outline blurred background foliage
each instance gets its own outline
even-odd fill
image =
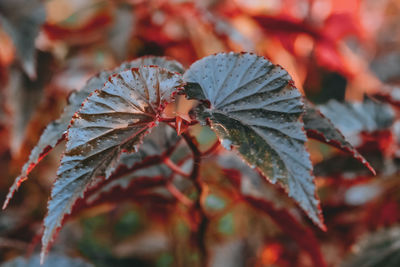
[[[251,208],[236,196],[243,188],[252,194],[258,189],[235,183],[235,172],[217,164],[219,154],[205,158],[201,173],[210,186],[203,202],[211,223],[206,234],[211,266],[314,266],[319,265],[337,266],[346,260],[345,266],[399,266],[400,248],[392,238],[399,234],[396,225],[400,222],[399,131],[398,115],[400,74],[400,0],[156,0],[78,0],[16,1],[19,10],[9,8],[11,0],[2,0],[0,11],[0,195],[6,197],[8,189],[46,125],[59,116],[70,93],[82,87],[88,78],[102,70],[112,68],[128,60],[145,55],[159,55],[172,57],[187,67],[197,59],[220,51],[250,51],[266,57],[288,70],[300,90],[314,103],[323,105],[329,102],[322,110],[371,163],[379,175],[373,176],[350,156],[315,141],[307,143],[317,178],[317,185],[328,232],[319,231],[280,189],[270,186],[263,191],[267,200],[260,209]],[[91,263],[97,266],[199,266],[199,255],[193,243],[190,223],[183,215],[186,207],[177,201],[166,203],[133,197],[121,203],[102,203],[82,211],[67,222],[54,245],[52,252],[82,258],[87,262],[74,262],[68,266]],[[46,204],[61,153],[60,147],[49,154],[30,175],[32,179],[21,187],[8,209],[0,213],[0,258],[2,262],[26,255],[34,255],[40,249],[41,222],[46,212]],[[362,101],[366,96],[392,104],[389,118],[382,118],[380,111]],[[193,131],[202,147],[206,150],[216,140],[213,134],[198,125]],[[176,107],[169,108],[185,115],[193,104],[181,98]],[[391,228],[379,235],[388,238],[387,242],[375,238],[369,243],[368,235],[382,228]],[[371,261],[362,257],[381,254],[391,256],[392,261]],[[331,104],[332,100],[356,102],[354,108]],[[315,252],[315,245],[320,246],[324,260],[320,260]],[[37,36],[29,37],[31,31],[38,31]],[[194,197],[190,189],[185,194]],[[32,50],[33,59],[26,53]],[[275,203],[270,208],[266,203]],[[361,239],[361,245],[354,245]]]

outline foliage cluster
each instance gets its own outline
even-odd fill
[[[400,4],[393,0],[378,4],[367,1],[300,0],[296,1],[197,1],[155,0],[107,1],[101,0],[73,1],[5,0],[0,3],[0,76],[2,80],[0,99],[0,157],[4,173],[0,185],[5,200],[0,218],[0,256],[7,266],[35,264],[77,266],[329,266],[399,266],[400,252],[397,243],[400,206],[398,101],[400,70],[397,65],[400,43],[392,33],[396,26],[395,10],[400,10]],[[17,190],[28,177],[34,177],[16,194]],[[380,18],[374,28],[368,18]],[[17,201],[5,210],[15,193]],[[28,258],[11,259],[26,252]],[[36,253],[41,239],[40,258]],[[7,192],[13,177],[17,177]]]

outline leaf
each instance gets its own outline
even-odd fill
[[[106,171],[112,173],[108,179],[103,181],[94,187],[89,189],[85,194],[85,199],[79,199],[74,206],[69,216],[63,218],[66,222],[70,216],[72,217],[81,211],[105,203],[119,203],[123,201],[136,201],[141,202],[147,200],[161,205],[175,203],[176,199],[166,188],[167,183],[172,182],[181,191],[185,191],[191,184],[189,181],[178,176],[171,176],[171,169],[164,164],[162,156],[163,154],[176,164],[182,160],[187,158],[191,153],[187,146],[178,143],[180,138],[172,128],[162,123],[148,135],[144,137],[143,142],[137,153],[122,153],[117,164],[118,167]],[[188,160],[189,165],[186,164],[180,168],[191,167],[192,162]]]
[[[26,180],[28,175],[33,169],[57,144],[64,140],[67,129],[72,117],[81,107],[82,102],[96,89],[100,89],[111,75],[123,70],[146,65],[156,65],[175,72],[183,73],[184,69],[180,63],[174,60],[169,59],[165,57],[158,57],[149,56],[145,57],[141,57],[129,62],[124,63],[119,67],[115,68],[114,70],[101,72],[89,80],[85,86],[80,91],[72,93],[68,99],[68,103],[59,119],[49,124],[42,134],[37,144],[31,152],[28,160],[22,168],[21,173],[16,179],[11,187],[2,208],[6,208],[15,191],[18,189],[22,182]]]
[[[367,98],[362,102],[346,102],[344,103],[332,100],[326,104],[318,106],[321,112],[325,116],[344,134],[346,140],[353,146],[363,153],[363,154],[378,173],[384,173],[387,175],[394,172],[397,168],[396,164],[391,163],[397,145],[392,128],[395,116],[394,110],[388,105]],[[331,176],[348,178],[354,178],[362,176],[369,176],[362,167],[362,165],[351,159],[342,155],[330,158],[318,163],[313,170],[320,176]]]
[[[385,130],[379,130],[372,133],[364,133],[360,134],[360,137],[362,145],[357,148],[360,152],[362,152],[367,161],[373,166],[375,171],[380,175],[388,176],[395,173],[399,170],[399,166],[397,158],[397,150],[398,148],[397,141],[392,129],[387,129]],[[314,173],[318,176],[333,177],[351,179],[365,177],[370,177],[370,172],[366,171],[365,167],[360,162],[355,160],[354,158],[339,154],[336,154],[318,163],[314,166]]]
[[[332,100],[325,104],[318,107],[322,114],[330,120],[340,131],[352,145],[356,147],[362,145],[359,136],[360,132],[372,132],[388,128],[393,124],[395,115],[393,110],[389,105],[378,102],[366,97],[363,102],[350,102],[342,103],[335,100]]]
[[[199,106],[196,111],[199,121],[208,122],[226,148],[235,148],[248,164],[256,167],[273,183],[278,182],[286,189],[290,197],[294,198],[313,221],[323,229],[323,224],[318,200],[316,196],[312,167],[308,153],[305,148],[306,137],[300,117],[303,110],[300,92],[295,88],[287,72],[262,57],[247,53],[222,53],[201,59],[193,64],[184,76],[188,83],[198,83],[201,87],[191,86],[186,92],[189,99],[196,99],[210,102],[208,107],[204,104]]]
[[[400,105],[400,87],[393,85],[387,85],[385,86],[384,86],[377,92],[373,94],[373,97],[383,102],[389,103],[390,104],[396,107],[399,107]]]
[[[55,267],[53,266],[62,267],[68,267],[72,266],[77,267],[90,267],[95,266],[78,258],[72,258],[61,254],[53,253],[48,256],[47,261],[43,264],[40,263],[40,258],[38,254],[32,256],[28,258],[24,257],[18,257],[13,259],[6,262],[1,265],[3,267]]]
[[[293,34],[302,34],[300,33],[306,34],[313,38],[317,40],[322,40],[328,38],[321,32],[316,28],[311,25],[306,23],[302,20],[286,16],[273,16],[257,15],[252,18],[268,32],[279,34],[285,33],[286,35]]]
[[[321,252],[319,243],[313,232],[302,224],[302,221],[293,205],[293,201],[287,201],[290,200],[282,190],[277,190],[277,187],[268,183],[256,170],[252,169],[232,152],[226,152],[217,155],[207,160],[211,162],[217,161],[219,166],[224,168],[225,178],[233,182],[235,190],[238,190],[240,195],[246,203],[269,216],[283,232],[292,238],[299,245],[299,249],[301,249],[308,253],[313,263],[313,266],[326,266],[323,256]],[[234,171],[238,174],[239,178],[235,182]]]
[[[391,83],[397,83],[400,76],[400,67],[398,63],[400,59],[400,51],[396,50],[387,50],[383,53],[375,56],[370,64],[371,69],[377,77],[381,81],[386,84]],[[384,88],[378,88],[380,89],[384,91]]]
[[[128,51],[129,46],[129,42],[134,31],[135,27],[135,20],[131,6],[127,5],[121,4],[116,9],[114,13],[114,22],[108,34],[108,44],[118,60],[122,60],[126,58]]]
[[[81,109],[75,114],[68,131],[66,150],[57,173],[58,177],[54,184],[51,195],[51,199],[48,204],[48,213],[44,221],[45,230],[42,239],[42,259],[43,259],[51,241],[66,214],[70,213],[72,206],[78,198],[82,198],[86,190],[94,186],[110,175],[106,170],[116,163],[120,154],[124,151],[133,152],[141,142],[143,137],[156,125],[166,103],[173,101],[173,95],[184,85],[180,74],[170,72],[164,69],[153,66],[122,71],[110,77],[102,89],[94,92],[84,102]]]
[[[317,239],[311,230],[311,229],[305,227],[300,224],[293,215],[290,214],[287,210],[283,209],[279,209],[274,206],[273,203],[268,201],[264,199],[256,198],[250,196],[246,196],[245,199],[248,204],[257,209],[265,213],[270,216],[273,221],[281,228],[283,232],[289,236],[298,243],[299,247],[308,253],[313,263],[313,266],[327,266],[324,259],[323,254],[321,253],[319,244]]]
[[[136,59],[132,61],[124,63],[121,65],[120,69],[127,69],[135,67],[144,66],[155,65],[166,69],[172,72],[175,72],[183,74],[185,70],[184,69],[183,67],[179,62],[168,57],[152,56],[144,56]]]
[[[41,25],[45,22],[46,16],[45,8],[42,2],[38,0],[2,0],[0,3],[0,23],[2,27],[10,36],[16,48],[17,55],[22,63],[23,69],[31,79],[36,78],[35,63],[35,40],[40,30]]]
[[[15,157],[15,156],[19,155],[20,149],[24,139],[26,128],[30,120],[32,114],[37,107],[43,95],[43,87],[37,86],[30,88],[28,83],[26,83],[22,71],[16,68],[10,68],[9,77],[5,90],[8,92],[7,103],[11,112],[11,136],[9,145],[11,154]]]
[[[295,41],[298,36],[305,35],[309,36],[313,41],[315,45],[314,53],[318,64],[332,71],[338,71],[347,76],[351,76],[353,71],[346,64],[344,56],[340,49],[340,41],[345,37],[349,35],[359,35],[359,29],[351,17],[345,14],[333,14],[326,19],[322,25],[316,27],[317,24],[312,24],[305,20],[285,15],[274,16],[262,15],[256,15],[252,17],[263,29],[268,35],[277,38],[288,51],[297,56],[294,47]]]
[[[270,202],[274,202],[274,206],[281,208],[289,209],[293,209],[292,203],[289,198],[287,198],[286,194],[284,195],[279,191],[277,187],[268,183],[263,176],[259,174],[256,170],[251,168],[244,162],[232,152],[226,151],[218,156],[217,161],[220,166],[224,168],[226,174],[232,174],[226,176],[232,183],[236,184],[235,186],[242,196],[256,198],[265,200]],[[231,173],[232,170],[236,170],[240,177],[236,183],[233,173]]]
[[[107,32],[112,25],[112,17],[110,12],[113,8],[111,4],[104,3],[100,5],[91,5],[91,14],[78,12],[85,6],[81,5],[69,5],[72,7],[70,19],[65,21],[60,21],[56,22],[49,19],[43,26],[43,31],[48,39],[52,41],[59,41],[70,46],[96,45],[95,44],[103,41],[107,35]]]
[[[340,154],[338,154],[315,164],[314,168],[314,172],[316,176],[321,177],[333,177],[346,180],[353,179],[359,179],[363,177],[371,177],[371,172],[366,170],[364,165],[359,161],[354,159],[354,157]],[[378,173],[385,173],[386,169],[392,167],[385,164],[384,160],[381,154],[372,153],[374,154],[365,154],[366,158],[371,165],[374,166],[374,170]]]
[[[303,117],[304,125],[304,129],[306,130],[308,137],[312,138],[331,145],[340,149],[350,154],[364,165],[375,175],[375,171],[372,167],[360,153],[348,142],[342,134],[328,118],[327,118],[312,104],[309,101],[305,100],[305,111]]]
[[[37,73],[37,79],[33,81],[30,78],[17,68],[10,68],[10,78],[6,88],[9,97],[8,102],[12,111],[12,126],[11,151],[14,157],[20,153],[21,146],[27,134],[27,127],[31,121],[33,115],[40,104],[43,97],[46,86],[48,85],[52,78],[54,65],[54,59],[50,53],[40,52],[38,54],[38,61],[36,73]]]
[[[354,255],[344,262],[343,262],[341,266],[346,267],[360,266],[367,267],[376,267],[380,266],[391,267],[400,266],[400,228],[397,226],[387,229],[383,229],[370,235],[363,238],[359,243],[355,245],[354,251]]]
[[[239,30],[232,25],[228,19],[224,19],[216,14],[211,12],[207,9],[200,6],[199,5],[196,9],[199,13],[200,16],[203,21],[208,23],[212,25],[212,29],[215,33],[218,36],[226,42],[227,47],[230,47],[229,43],[234,42],[240,45],[243,50],[250,51],[254,51],[255,49],[253,42],[248,38],[242,34]]]
[[[141,168],[135,171],[129,172],[127,174],[119,175],[122,172],[121,169],[131,169],[141,163],[148,157],[159,156],[165,151],[171,148],[179,139],[179,138],[174,130],[162,122],[157,128],[144,138],[143,143],[139,148],[137,153],[122,153],[117,164],[116,163],[117,168],[112,168],[111,170],[107,170],[111,175],[109,179],[99,186],[99,189],[88,195],[86,199],[87,203],[90,204],[100,198],[102,194],[106,194],[118,186],[125,191],[137,178],[144,178],[151,179],[155,177],[163,177],[166,179],[171,174],[171,170],[165,165],[160,162],[145,168]]]

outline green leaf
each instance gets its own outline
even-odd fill
[[[184,77],[191,86],[186,92],[189,99],[197,99],[207,103],[200,105],[195,112],[199,120],[210,125],[226,148],[234,148],[249,165],[256,167],[273,183],[277,182],[283,186],[291,197],[297,201],[301,207],[316,224],[323,228],[323,224],[312,173],[312,167],[308,153],[305,148],[306,137],[301,119],[303,108],[301,94],[294,86],[288,73],[280,67],[273,64],[264,58],[248,53],[222,53],[204,58],[194,63],[186,73]],[[200,87],[192,86],[196,82]],[[195,91],[196,87],[202,91]]]
[[[15,180],[9,191],[9,192],[3,205],[4,210],[7,206],[14,193],[25,180],[28,179],[28,175],[41,160],[60,142],[64,140],[67,129],[72,117],[81,107],[82,102],[96,89],[101,89],[109,77],[110,76],[123,70],[148,65],[156,65],[174,72],[183,73],[184,69],[180,63],[165,57],[159,57],[147,56],[145,57],[141,57],[129,62],[124,63],[120,66],[110,71],[104,71],[99,73],[88,81],[86,85],[79,91],[71,94],[68,100],[68,103],[59,119],[49,124],[42,134],[38,142],[31,152],[28,160],[22,168],[21,173]]]
[[[68,131],[66,150],[57,173],[58,177],[54,184],[48,206],[48,213],[44,221],[45,230],[42,239],[42,258],[43,258],[56,231],[60,228],[65,215],[70,213],[73,205],[78,199],[84,196],[85,191],[99,183],[111,174],[106,170],[113,167],[118,161],[119,156],[123,151],[132,152],[136,151],[144,136],[149,132],[152,127],[156,126],[166,103],[171,102],[175,93],[183,86],[181,75],[153,66],[122,71],[112,76],[101,90],[96,91],[87,98],[79,111],[75,114]]]

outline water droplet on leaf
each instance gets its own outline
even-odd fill
[[[221,142],[221,144],[225,149],[230,150],[232,149],[232,141],[228,139],[223,139]]]

